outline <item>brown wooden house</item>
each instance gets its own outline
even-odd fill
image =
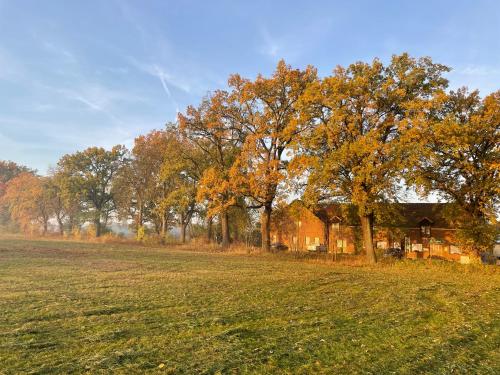
[[[412,258],[426,258],[430,256],[437,256],[450,259],[459,260],[461,256],[461,249],[457,246],[455,238],[456,229],[451,221],[447,219],[446,211],[450,208],[448,204],[438,203],[400,203],[380,205],[379,214],[375,215],[374,234],[374,243],[377,249],[381,251],[391,248],[399,248],[404,250],[407,257]],[[340,253],[358,253],[362,252],[361,228],[355,207],[349,204],[333,204],[310,209],[306,208],[301,201],[294,201],[287,207],[277,212],[272,221],[272,229],[271,236],[272,242],[286,244],[291,251],[323,250]]]

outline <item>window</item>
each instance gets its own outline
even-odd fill
[[[452,244],[451,246],[450,244],[450,254],[460,254],[462,253],[459,247],[457,246]]]
[[[296,245],[297,243],[297,236],[293,236],[292,241],[294,242],[292,243]]]
[[[310,237],[306,236],[305,239],[306,246],[307,245],[309,245],[310,241]]]
[[[340,230],[340,223],[333,223],[331,227],[332,227],[332,230],[338,230],[336,231]]]
[[[387,249],[387,242],[385,241],[378,241],[376,244],[377,249]]]
[[[405,252],[411,251],[411,244],[410,237],[406,236],[405,236],[404,241],[404,246]]]
[[[302,222],[300,221],[297,222],[299,229],[302,225]]]
[[[422,236],[430,236],[430,226],[428,225],[422,225],[421,228],[421,232]]]
[[[337,249],[342,253],[344,253],[346,251],[347,245],[346,240],[344,239],[342,240],[337,240]]]
[[[423,249],[422,244],[412,244],[411,246],[411,250],[414,251],[421,251],[419,252],[423,251]]]
[[[275,235],[273,235],[273,242],[275,242],[276,244],[277,240],[277,236]]]
[[[318,245],[320,244],[320,240],[319,237],[315,237],[315,244]]]

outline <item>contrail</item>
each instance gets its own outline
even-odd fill
[[[169,98],[172,98],[172,95],[168,87],[166,79],[166,75],[156,64],[154,67],[156,71],[157,75],[161,82],[165,92]]]

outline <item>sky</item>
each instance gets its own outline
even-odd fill
[[[0,0],[0,159],[11,160],[36,169],[43,175],[62,155],[96,145],[109,148],[116,144],[132,145],[134,137],[162,127],[190,104],[196,105],[207,92],[225,87],[229,75],[235,72],[252,79],[258,74],[270,75],[280,58],[298,69],[313,64],[321,76],[329,75],[335,66],[379,58],[387,62],[392,55],[407,52],[416,57],[427,56],[454,69],[447,76],[453,89],[464,85],[479,90],[484,95],[500,88],[500,1],[426,1],[272,1],[104,0],[69,1],[65,0]]]

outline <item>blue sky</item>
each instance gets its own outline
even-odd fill
[[[415,56],[430,56],[436,61],[454,67],[448,77],[452,88],[464,85],[479,89],[483,95],[500,88],[500,1],[494,1],[279,1],[130,1],[120,0],[80,1],[0,0],[0,159],[8,159],[36,168],[43,174],[64,154],[95,145],[110,147],[115,144],[131,145],[135,136],[161,127],[189,104],[196,104],[207,91],[225,87],[228,75],[236,72],[251,78],[258,73],[270,74],[280,58],[297,67],[315,65],[321,75],[326,75],[338,64],[345,65],[358,60],[369,61],[376,57],[386,60],[392,55],[406,51]]]

